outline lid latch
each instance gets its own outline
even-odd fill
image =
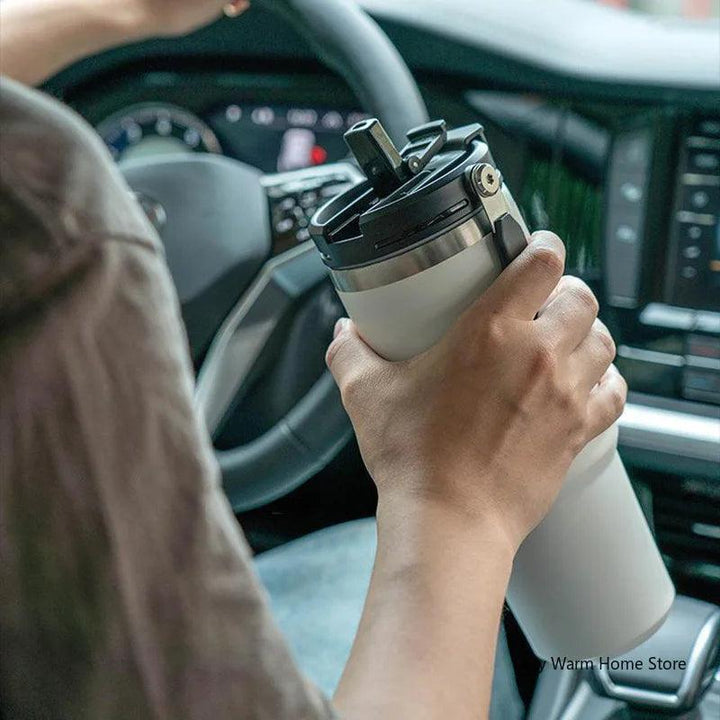
[[[448,136],[446,123],[442,120],[434,121],[410,130],[407,134],[409,142],[400,153],[377,119],[368,119],[357,123],[345,133],[344,138],[355,158],[379,197],[386,197],[399,188],[408,180],[422,170],[435,155],[443,149]]]

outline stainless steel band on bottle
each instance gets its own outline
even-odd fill
[[[343,270],[333,270],[331,274],[336,288],[342,292],[357,292],[384,286],[415,275],[454,256],[458,253],[484,240],[491,240],[493,234],[481,224],[479,214],[452,229],[444,231],[438,237],[404,253],[370,265]]]

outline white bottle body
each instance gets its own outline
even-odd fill
[[[516,556],[507,599],[536,654],[541,658],[562,657],[578,659],[621,654],[642,642],[664,621],[675,596],[674,588],[616,450],[618,431],[616,425],[591,442],[573,462],[558,499],[548,516],[527,538]],[[338,293],[363,338],[382,356],[395,361],[419,354],[439,340],[454,321],[497,277],[502,267],[489,237],[421,272],[378,288]]]
[[[675,591],[617,450],[618,428],[617,423],[588,444],[572,463],[558,498],[543,522],[528,536],[516,555],[507,598],[536,655],[542,659],[559,658],[582,659],[623,654],[643,642],[662,624],[674,600]]]

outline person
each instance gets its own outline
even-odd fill
[[[6,718],[236,718],[382,720],[482,717],[488,714],[498,628],[514,555],[523,540],[548,512],[575,453],[617,419],[625,401],[626,385],[612,365],[614,348],[591,290],[577,278],[563,277],[564,247],[553,233],[536,233],[528,247],[434,348],[406,362],[390,363],[374,354],[348,319],[339,320],[327,357],[378,492],[376,552],[370,585],[352,651],[332,702],[303,677],[273,619],[239,527],[222,492],[210,442],[194,410],[191,368],[178,307],[159,241],[97,136],[68,109],[17,82],[34,84],[82,55],[139,37],[184,32],[218,15],[222,3],[207,0],[37,0],[0,3],[2,91],[0,95],[0,376],[3,380],[0,426],[1,631],[0,708]],[[227,12],[238,15],[246,5],[236,1]]]

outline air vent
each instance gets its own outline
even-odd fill
[[[652,480],[655,531],[660,548],[680,591],[706,599],[720,597],[720,484],[717,480],[659,475]]]

